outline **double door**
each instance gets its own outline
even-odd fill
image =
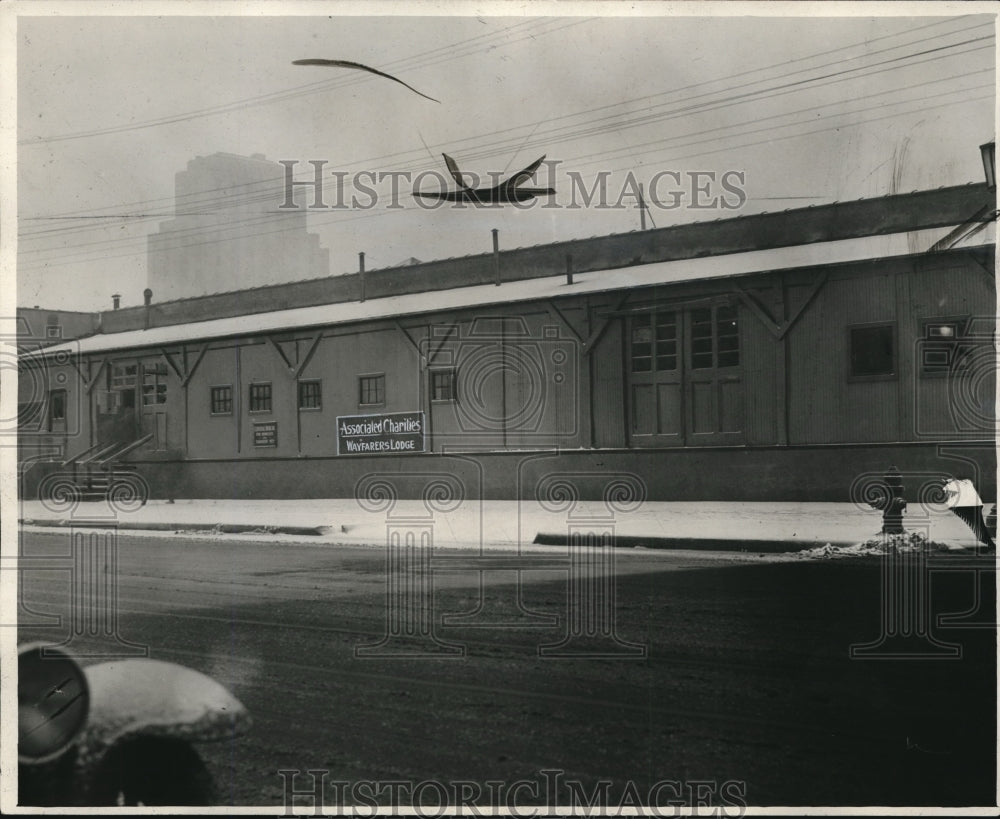
[[[745,424],[743,371],[738,306],[721,304],[690,308],[656,308],[634,313],[626,319],[626,362],[628,393],[629,438],[631,446],[700,446],[744,443]]]

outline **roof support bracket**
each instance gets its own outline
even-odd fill
[[[160,352],[162,356],[181,381],[183,381],[185,374],[182,369],[178,366],[169,352],[164,348],[160,348]]]
[[[610,315],[605,317],[601,320],[583,343],[584,354],[589,355],[595,347],[614,316]],[[618,301],[611,312],[615,313],[621,310],[624,306],[630,295],[627,291]]]
[[[784,338],[827,281],[828,277],[828,271],[823,271],[812,284],[805,298],[789,317],[780,323],[774,321],[752,295],[737,282],[734,282],[734,287],[743,304],[758,317],[775,339],[780,340]]]
[[[829,275],[829,271],[823,271],[811,287],[804,300],[794,312],[785,320],[780,333],[779,338],[783,338],[793,326],[825,284]]]
[[[426,366],[430,366],[438,354],[444,347],[455,332],[459,325],[454,323],[447,325],[448,329],[435,348],[429,351],[426,361]],[[433,334],[433,324],[432,326],[432,336]]]
[[[288,359],[281,347],[273,336],[268,335],[267,338],[269,342],[278,354],[282,361],[285,365],[290,375],[294,376],[296,371],[295,367]]]
[[[568,320],[563,313],[553,301],[547,300],[545,304],[546,311],[564,327],[568,330],[575,339],[582,344],[584,340]]]
[[[408,330],[399,321],[394,319],[393,323],[396,328],[404,337],[417,354],[422,364],[425,363],[425,353],[421,349],[420,345],[413,339]]]
[[[322,332],[318,331],[311,341],[310,345],[305,354],[293,370],[292,374],[294,378],[298,379],[313,356],[322,338]]]
[[[70,362],[79,375],[87,393],[91,393],[104,367],[107,363],[107,358],[102,358],[99,363],[96,371],[92,377],[88,377],[81,368],[78,360],[79,356],[70,356]],[[87,365],[88,372],[90,363],[88,360]]]
[[[185,373],[181,378],[182,386],[187,386],[195,371],[204,357],[208,349],[208,345],[207,343],[201,346],[193,363],[187,368]],[[185,349],[185,360],[187,351]]]
[[[775,339],[780,339],[784,334],[783,325],[775,322],[754,297],[737,282],[733,283],[741,302],[760,320]]]

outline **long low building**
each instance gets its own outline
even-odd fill
[[[95,334],[46,346],[23,356],[20,394],[22,493],[32,496],[43,476],[70,468],[84,471],[121,462],[136,468],[158,497],[349,497],[366,475],[464,474],[468,491],[492,498],[529,497],[546,475],[563,475],[586,497],[589,475],[633,475],[651,500],[847,500],[862,478],[896,466],[914,482],[946,475],[973,479],[985,497],[995,497],[995,194],[982,183],[567,242],[162,303],[100,313]]]

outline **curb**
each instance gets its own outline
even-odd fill
[[[225,534],[275,534],[318,537],[330,534],[331,526],[312,527],[253,524],[138,522],[24,518],[17,521],[21,525],[56,528],[115,528],[121,531],[199,532]],[[695,550],[763,553],[774,554],[799,552],[828,544],[836,548],[854,546],[856,541],[816,541],[678,537],[619,535],[614,538],[615,547],[621,549]],[[570,536],[565,532],[538,532],[532,542],[537,545],[558,546],[570,546]]]
[[[855,545],[855,541],[798,541],[760,540],[729,538],[691,538],[648,536],[619,536],[614,537],[615,548],[634,548],[746,552],[769,553],[773,554],[803,551],[829,544],[834,547],[843,548]],[[539,533],[535,536],[534,544],[564,546],[569,545],[569,536],[565,533]]]
[[[275,526],[244,524],[157,523],[153,522],[145,523],[86,520],[88,521],[76,521],[61,519],[19,519],[18,524],[43,527],[108,528],[112,527],[121,530],[137,530],[174,532],[178,531],[207,532],[229,534],[251,533],[256,534],[280,534],[314,536],[321,536],[329,533],[330,527],[324,526],[310,527],[288,526]]]

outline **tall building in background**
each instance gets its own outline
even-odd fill
[[[161,224],[159,232],[148,237],[148,284],[157,302],[247,288],[281,282],[324,277],[329,274],[329,249],[320,247],[318,235],[307,232],[305,209],[280,210],[284,195],[284,167],[259,154],[247,157],[226,153],[217,153],[189,161],[185,170],[175,174],[175,217]]]

